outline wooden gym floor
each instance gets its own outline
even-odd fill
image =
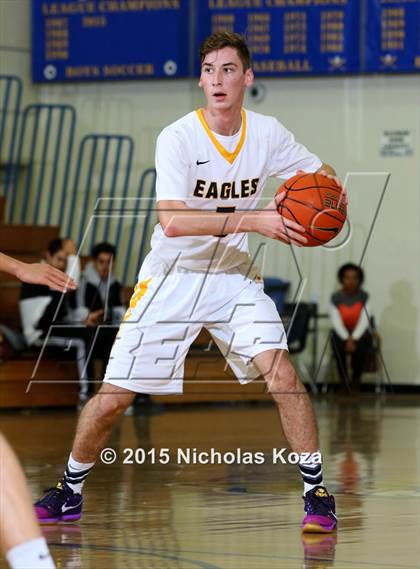
[[[379,398],[368,394],[342,401],[330,397],[317,399],[316,405],[325,464],[324,474],[329,490],[335,494],[338,505],[339,529],[336,536],[300,536],[299,525],[302,515],[301,483],[295,465],[272,464],[272,449],[286,446],[273,405],[262,403],[257,405],[167,406],[154,414],[125,416],[108,444],[120,455],[113,465],[97,464],[85,487],[85,510],[81,523],[44,526],[44,532],[58,567],[63,569],[90,568],[230,568],[234,569],[279,568],[362,568],[417,569],[420,565],[420,402],[418,397],[389,395]],[[68,453],[77,416],[74,411],[44,410],[29,413],[2,412],[0,418],[3,431],[15,448],[24,466],[34,497],[38,496],[60,476]],[[234,449],[265,453],[265,464],[197,465],[177,464],[176,450],[190,447],[202,451],[212,448],[223,452]],[[169,449],[172,457],[169,464],[123,464],[124,448]]]

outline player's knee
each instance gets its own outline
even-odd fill
[[[134,394],[128,392],[124,393],[102,393],[101,389],[96,396],[96,414],[98,418],[109,419],[114,419],[121,415],[127,409],[134,399]]]
[[[268,390],[275,400],[276,398],[286,394],[296,394],[305,390],[301,387],[303,387],[301,383],[297,377],[283,377],[276,375],[269,382],[267,380]]]
[[[266,377],[267,386],[269,391],[274,398],[278,395],[289,393],[296,393],[300,392],[304,389],[299,379],[293,366],[288,357],[284,357]]]
[[[107,419],[111,420],[118,417],[126,410],[130,403],[125,400],[117,396],[109,395],[111,396],[103,397],[98,396],[99,400],[97,403],[97,409],[96,409],[98,418]]]

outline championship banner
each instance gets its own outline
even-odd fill
[[[365,70],[371,72],[415,72],[420,70],[420,0],[367,0],[366,35],[366,59]]]
[[[245,2],[236,0],[203,0],[197,3],[196,21],[197,35],[197,48],[203,39],[211,33],[221,30],[235,31],[245,35],[253,58],[255,75],[271,76],[356,73],[360,71],[360,2],[352,0],[308,0],[297,2],[286,0],[250,0]],[[199,61],[194,69],[199,73]]]
[[[189,9],[189,0],[32,0],[32,78],[36,82],[91,81],[188,76],[190,70],[188,65]]]

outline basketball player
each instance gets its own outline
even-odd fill
[[[0,432],[0,539],[1,549],[12,569],[54,569],[55,565],[50,555],[46,541],[42,535],[34,514],[24,474],[16,456],[4,436]],[[76,286],[74,281],[65,274],[47,264],[38,263],[30,264],[21,262],[0,252],[0,271],[8,272],[26,283],[47,285],[55,290],[62,292],[67,289],[74,290]]]
[[[285,243],[304,244],[303,227],[280,216],[275,209],[284,196],[279,196],[260,212],[255,209],[268,177],[289,178],[299,171],[322,172],[335,178],[334,170],[296,141],[291,133],[274,118],[242,109],[245,90],[252,85],[253,75],[248,47],[240,34],[221,32],[211,36],[202,44],[200,85],[207,101],[205,108],[188,114],[163,130],[158,139],[156,151],[158,223],[151,238],[152,249],[141,267],[138,282],[112,351],[103,385],[81,414],[71,454],[62,480],[36,504],[37,517],[44,522],[81,518],[83,484],[105,444],[116,421],[131,403],[136,393],[163,394],[182,392],[184,361],[189,347],[204,325],[209,330],[240,382],[245,383],[259,376],[263,376],[278,408],[283,428],[291,449],[302,456],[300,468],[304,484],[305,517],[302,524],[303,531],[330,532],[336,528],[334,499],[323,486],[315,416],[310,400],[289,359],[284,329],[273,302],[266,296],[248,252],[247,233],[254,232]],[[306,461],[303,452],[312,456]]]

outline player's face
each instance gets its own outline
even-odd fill
[[[101,279],[105,279],[108,277],[112,267],[113,261],[113,256],[111,253],[107,253],[103,252],[105,253],[100,253],[96,259],[94,259],[94,266],[96,271],[101,278]]]
[[[351,293],[355,292],[359,289],[360,285],[359,276],[357,271],[351,269],[345,271],[342,281],[343,287],[347,292]]]
[[[251,69],[245,70],[236,50],[231,47],[226,47],[207,54],[202,64],[199,86],[203,89],[207,100],[208,108],[215,110],[227,110],[233,108],[240,108],[242,105],[245,89],[251,85],[253,81],[253,74]]]

